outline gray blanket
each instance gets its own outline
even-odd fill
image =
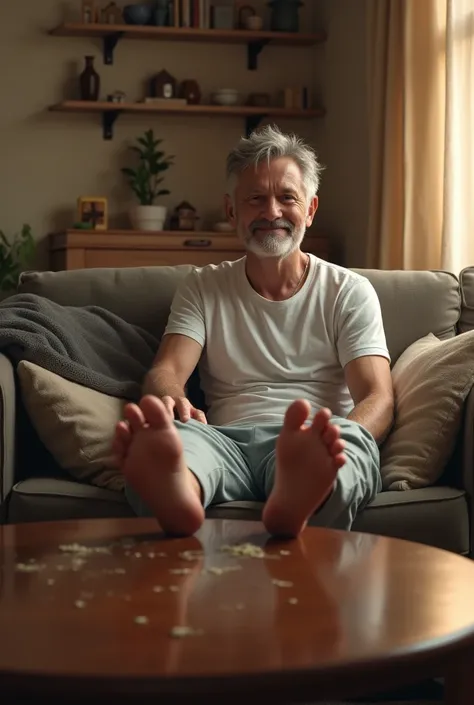
[[[141,328],[131,324],[103,308],[95,306],[81,307],[62,306],[42,297],[31,294],[16,294],[0,302],[0,349],[15,365],[21,360],[28,360],[61,376],[75,382],[112,396],[133,400],[139,399],[142,382],[157,350],[159,342],[153,335]]]

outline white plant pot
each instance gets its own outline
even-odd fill
[[[161,231],[164,227],[167,214],[167,207],[159,205],[138,205],[131,209],[130,216],[132,226],[135,230],[154,231]]]

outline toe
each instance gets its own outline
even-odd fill
[[[344,453],[340,453],[333,457],[336,468],[340,469],[342,467],[346,464],[347,460],[347,459]]]
[[[140,403],[140,409],[146,420],[152,428],[159,429],[166,428],[173,424],[164,404],[157,396],[148,395],[143,397]]]
[[[315,415],[312,424],[312,429],[320,433],[322,433],[327,427],[332,416],[332,412],[326,408],[321,408]]]
[[[284,426],[285,430],[297,430],[304,424],[311,412],[311,407],[308,401],[304,400],[295,400],[288,408],[285,415]]]
[[[339,426],[336,424],[328,424],[326,428],[322,434],[322,440],[329,449],[340,437],[341,431]]]
[[[339,438],[330,445],[328,447],[329,453],[334,457],[343,452],[346,446],[345,441]]]
[[[116,440],[125,444],[129,444],[132,438],[132,434],[129,423],[126,421],[119,421],[116,426],[116,432],[115,436]]]
[[[112,451],[114,455],[119,461],[125,457],[132,438],[132,434],[128,423],[123,421],[122,421],[117,424],[115,434],[112,445]]]
[[[144,416],[139,406],[135,404],[127,404],[124,409],[124,415],[129,424],[132,433],[133,433],[141,429],[144,425],[146,421]]]

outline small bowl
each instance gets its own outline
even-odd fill
[[[123,9],[123,17],[126,24],[135,25],[148,25],[152,19],[153,10],[151,5],[145,4],[133,4],[131,5],[126,5]]]
[[[224,106],[229,106],[236,105],[240,102],[240,97],[238,91],[234,89],[220,89],[212,94],[211,98],[214,103]]]

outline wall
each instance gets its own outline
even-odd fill
[[[321,207],[317,225],[344,247],[348,265],[362,265],[367,216],[367,133],[365,109],[365,69],[364,46],[365,0],[307,0],[303,13],[303,28],[319,26],[320,20],[329,32],[329,40],[323,48],[268,48],[262,53],[258,72],[247,72],[244,47],[214,45],[123,41],[117,48],[114,66],[103,66],[100,42],[85,38],[53,38],[46,33],[68,13],[80,7],[80,1],[66,3],[55,0],[18,0],[14,3],[0,2],[0,44],[2,56],[0,131],[0,228],[10,233],[29,221],[40,244],[37,266],[47,267],[47,233],[71,226],[78,195],[105,195],[110,199],[111,227],[126,227],[131,196],[119,170],[128,161],[126,146],[147,127],[153,126],[167,152],[176,155],[176,165],[168,173],[165,184],[173,193],[163,201],[172,209],[182,198],[192,202],[206,221],[221,215],[221,196],[224,187],[223,170],[225,155],[243,131],[243,122],[237,118],[216,119],[206,118],[125,116],[117,122],[115,140],[108,142],[102,140],[99,116],[50,113],[46,107],[67,98],[77,97],[77,76],[82,69],[84,54],[94,54],[102,81],[102,95],[119,88],[132,100],[143,98],[146,79],[164,67],[180,80],[190,77],[198,79],[204,95],[217,88],[232,85],[245,92],[252,90],[276,91],[280,87],[298,82],[312,86],[315,94],[321,93],[328,112],[325,120],[281,122],[282,129],[294,129],[315,145],[326,168],[321,193]]]

